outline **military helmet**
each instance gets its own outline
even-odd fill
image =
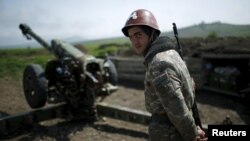
[[[139,9],[137,10],[136,10],[131,13],[124,26],[122,29],[123,34],[128,37],[128,30],[127,32],[128,27],[140,25],[143,25],[148,26],[156,30],[157,35],[161,34],[159,29],[158,24],[155,17],[154,16],[150,11],[143,9]]]

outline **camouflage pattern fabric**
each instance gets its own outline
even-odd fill
[[[183,141],[183,138],[182,137],[178,132],[174,126],[167,124],[160,123],[156,122],[151,122],[148,129],[149,135],[149,141]]]
[[[177,51],[173,49],[165,49],[164,51],[160,51],[156,53],[149,59],[146,58],[145,61],[146,72],[144,84],[145,84],[145,104],[147,111],[153,114],[158,114],[165,113],[167,114],[166,118],[169,118],[171,124],[165,123],[160,123],[152,120],[149,126],[149,137],[151,141],[180,141],[184,140],[189,141],[193,140],[197,134],[197,131],[191,108],[194,103],[194,99],[193,82],[191,78],[185,63],[181,58]],[[147,54],[154,52],[157,48],[157,39],[150,48]],[[161,42],[165,40],[159,37]],[[167,43],[164,45],[172,45]],[[169,42],[166,39],[165,42]]]

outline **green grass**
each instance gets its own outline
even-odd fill
[[[114,54],[118,51],[118,47],[114,46],[108,46],[110,47],[100,49],[99,46],[89,46],[87,47],[88,53],[89,54],[90,54],[97,57],[103,57],[107,54]]]
[[[46,50],[42,48],[18,48],[16,49],[8,49],[0,50],[0,57],[11,56],[23,56],[38,55],[49,55],[50,53]]]
[[[10,77],[16,79],[20,79],[22,76],[23,71],[25,67],[29,64],[36,63],[34,64],[39,64],[44,68],[45,65],[47,61],[54,58],[52,54],[48,53],[45,49],[30,49],[24,48],[26,49],[16,49],[4,50],[0,50],[0,78],[6,77]]]
[[[79,44],[83,45],[86,49],[88,54],[98,57],[104,57],[107,52],[109,55],[116,54],[116,53],[120,48],[120,47],[124,48],[128,48],[130,47],[130,43],[128,39],[128,38],[123,37],[119,37],[117,38],[112,38],[96,40],[92,40],[83,42],[79,42],[76,44]],[[107,47],[103,48],[101,48],[99,47],[103,45],[107,45]]]

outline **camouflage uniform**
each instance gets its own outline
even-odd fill
[[[193,82],[191,78],[185,63],[175,49],[173,44],[168,37],[158,37],[151,45],[145,55],[145,64],[146,72],[144,84],[145,84],[145,105],[147,110],[154,115],[165,115],[166,120],[163,122],[156,120],[152,117],[149,127],[149,137],[151,141],[190,141],[194,139],[197,134],[197,131],[191,108],[194,103],[194,99]]]

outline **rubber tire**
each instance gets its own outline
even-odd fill
[[[108,69],[110,74],[109,81],[112,85],[116,86],[118,83],[118,74],[116,68],[114,64],[111,60],[108,59],[107,62],[109,64],[109,68]]]
[[[26,100],[30,107],[34,109],[36,108],[40,108],[44,106],[46,102],[47,96],[47,81],[45,77],[44,72],[41,66],[37,64],[31,64],[27,66],[26,65],[23,76],[23,87]]]

